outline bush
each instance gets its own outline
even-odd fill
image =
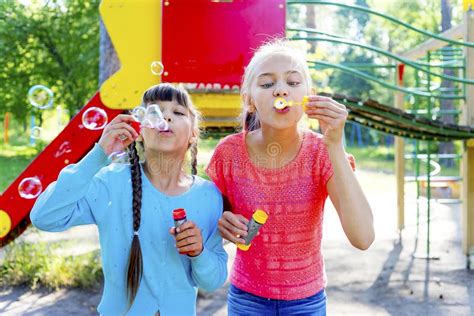
[[[60,244],[51,245],[44,243],[29,243],[22,242],[18,243],[14,243],[6,247],[4,261],[0,269],[0,285],[5,286],[9,286],[26,285],[33,289],[41,285],[47,288],[56,290],[65,287],[98,288],[103,280],[101,265],[100,255],[99,251],[94,251],[86,254],[75,256],[61,256],[54,253],[54,249],[60,248]]]

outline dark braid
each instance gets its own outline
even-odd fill
[[[197,173],[197,154],[198,150],[197,145],[197,141],[196,141],[192,143],[190,147],[191,155],[191,171],[192,175],[196,175]]]
[[[136,296],[143,273],[143,263],[140,242],[138,236],[138,232],[140,227],[141,215],[142,193],[141,172],[137,150],[135,146],[135,141],[129,147],[129,158],[131,166],[131,173],[133,196],[133,201],[132,205],[133,213],[133,228],[134,234],[132,242],[128,266],[127,277],[127,294],[129,302],[129,307],[131,307]]]

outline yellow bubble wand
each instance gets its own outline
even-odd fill
[[[273,105],[275,109],[281,110],[285,108],[285,107],[298,106],[303,106],[303,110],[305,110],[305,105],[309,102],[309,98],[308,96],[304,96],[302,102],[290,101],[288,101],[283,98],[276,98]]]

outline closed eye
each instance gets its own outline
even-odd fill
[[[290,86],[298,86],[300,83],[301,82],[295,81],[289,81],[286,83]]]
[[[273,82],[267,82],[269,83],[264,83],[259,86],[266,89],[269,88],[273,86]]]
[[[180,116],[184,116],[185,114],[179,111],[174,111],[174,114]]]

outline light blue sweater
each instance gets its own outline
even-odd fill
[[[126,270],[133,236],[132,217],[132,187],[129,164],[118,170],[115,164],[105,167],[109,159],[98,144],[78,164],[66,166],[61,172],[57,181],[52,183],[41,195],[36,202],[30,216],[32,223],[41,230],[52,231],[62,231],[76,225],[93,224],[98,225],[104,276],[104,286],[103,295],[97,311],[102,315],[129,315],[152,316],[159,310],[162,316],[173,315],[196,315],[197,286],[210,291],[222,286],[227,277],[227,255],[222,246],[222,240],[217,229],[218,220],[222,213],[222,197],[214,184],[199,177],[195,177],[194,183],[188,191],[177,196],[168,196],[158,191],[150,182],[142,171],[142,196],[141,223],[139,234],[143,258],[143,277],[134,303],[127,313],[126,282]],[[169,234],[169,228],[173,226],[172,209],[185,208],[188,220],[193,221],[201,229],[204,246],[203,252],[197,258],[180,255],[175,247],[174,237]]]

